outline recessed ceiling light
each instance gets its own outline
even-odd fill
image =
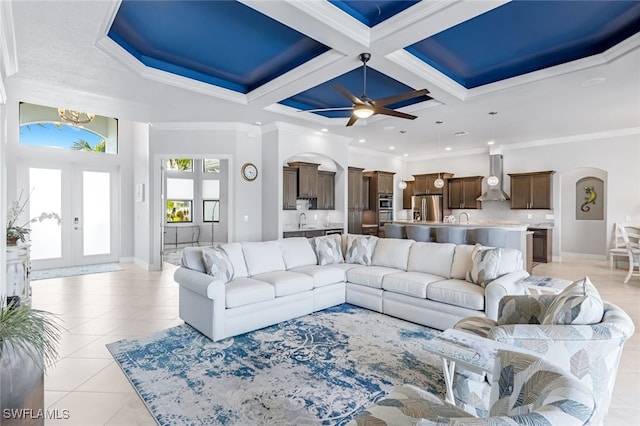
[[[408,157],[410,155],[408,153],[404,153],[403,155],[404,157]]]
[[[487,142],[487,145],[494,145],[495,143],[495,141],[491,140]]]
[[[581,87],[589,87],[598,85],[603,83],[606,79],[602,77],[595,77],[597,78],[593,78],[585,80],[580,83]]]
[[[330,131],[326,128],[322,128],[321,131],[323,132],[327,132]]]
[[[390,150],[394,150],[395,148],[395,146],[390,146],[389,148]]]
[[[460,132],[455,132],[454,135],[457,136],[464,136],[469,134],[469,132],[467,131],[458,131]]]
[[[451,147],[447,147],[446,146],[445,151],[450,151],[453,149]]]
[[[262,123],[260,121],[256,121],[254,124],[258,126],[260,126]]]
[[[358,143],[359,142],[360,143],[364,143],[367,141],[364,139],[359,139]]]
[[[388,131],[396,129],[395,128],[395,126],[385,126],[383,129]]]

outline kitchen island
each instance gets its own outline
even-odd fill
[[[336,223],[331,223],[323,225],[317,224],[290,225],[286,225],[283,230],[283,238],[300,237],[305,237],[309,238],[333,234],[342,234],[344,231],[344,224]]]
[[[532,232],[528,230],[529,225],[515,222],[499,221],[483,221],[455,223],[424,221],[398,220],[392,223],[405,226],[405,230],[413,226],[427,227],[430,229],[429,236],[429,241],[444,243],[467,244],[481,244],[485,246],[509,248],[514,248],[521,251],[525,260],[527,272],[531,273],[532,265],[532,251],[531,246]]]

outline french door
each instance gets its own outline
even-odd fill
[[[37,218],[43,214],[56,213],[61,219],[47,217],[31,223],[31,265],[34,270],[41,269],[113,262],[118,261],[119,234],[118,205],[118,167],[87,166],[68,163],[48,163],[46,164],[30,164],[19,169],[23,197],[29,196],[28,206],[29,218]]]

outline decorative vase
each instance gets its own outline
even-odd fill
[[[6,245],[9,246],[15,246],[17,245],[18,237],[6,237]]]

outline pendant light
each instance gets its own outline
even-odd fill
[[[500,182],[499,178],[492,174],[487,178],[487,183],[490,187],[494,187],[498,185]],[[490,142],[495,143],[494,134],[495,127],[493,123],[492,122],[491,128],[492,126],[491,134],[492,132],[492,137]],[[489,112],[490,117],[495,117],[498,113],[499,112],[493,111]],[[492,172],[491,170],[490,173]]]
[[[443,188],[445,183],[443,179],[441,177],[440,172],[438,172],[438,177],[434,182],[434,187],[438,189],[439,189]],[[440,144],[441,140],[440,129],[438,131],[438,154],[440,151]],[[444,122],[440,120],[435,122],[437,123],[436,124],[440,125]]]
[[[407,188],[407,184],[405,180],[404,179],[404,161],[402,161],[401,166],[401,180],[398,184],[398,188],[401,190],[403,190]]]

